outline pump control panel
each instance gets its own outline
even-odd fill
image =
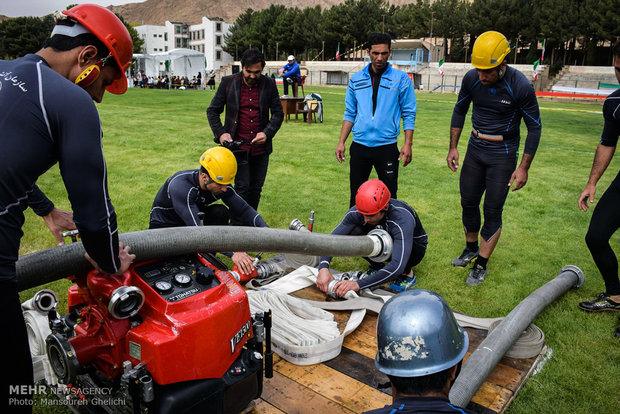
[[[191,296],[195,295],[219,285],[221,283],[215,275],[215,269],[205,265],[195,255],[189,255],[166,259],[139,266],[134,268],[135,273],[154,289],[159,295],[169,302],[177,302]]]

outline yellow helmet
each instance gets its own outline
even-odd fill
[[[496,67],[502,63],[511,50],[508,41],[504,35],[495,31],[488,31],[481,34],[476,40],[472,50],[471,63],[475,68],[484,70]]]
[[[207,150],[200,156],[200,163],[206,170],[212,180],[218,184],[227,185],[233,182],[237,171],[237,162],[233,153],[229,149],[219,146]]]

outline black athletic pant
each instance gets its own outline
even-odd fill
[[[368,147],[353,141],[349,149],[350,161],[350,207],[355,206],[355,196],[358,189],[369,178],[372,168],[374,167],[379,179],[387,186],[391,194],[391,198],[397,199],[398,179],[398,173],[399,165],[398,158],[400,154],[396,143],[375,147]]]
[[[257,211],[263,186],[265,181],[269,162],[269,154],[260,154],[262,155],[248,156],[246,163],[238,157],[238,167],[234,185],[234,190],[252,207]],[[235,218],[233,217],[233,224],[235,224]]]
[[[292,81],[291,86],[294,96],[297,97],[297,94],[294,92],[297,92],[297,88],[299,84],[298,80],[293,79],[295,78],[288,77],[284,77],[283,80],[283,87],[284,95],[288,95],[288,90],[289,84],[288,80],[291,79]]]
[[[508,185],[512,174],[515,170],[517,159],[516,154],[498,154],[485,152],[470,145],[467,150],[460,177],[460,187],[463,224],[466,232],[480,232],[483,239],[488,242],[502,226],[502,211],[509,189]],[[480,201],[486,191],[483,207],[484,217],[484,224],[481,231]]]
[[[0,354],[4,359],[0,384],[2,390],[0,394],[2,399],[0,413],[32,413],[32,406],[28,404],[24,405],[18,402],[32,403],[32,396],[27,386],[22,389],[16,386],[22,385],[33,386],[33,369],[28,340],[26,327],[23,316],[16,282],[0,281],[0,332],[2,332],[2,340],[0,340]]]
[[[612,295],[616,295],[620,294],[620,283],[618,275],[618,261],[616,256],[609,243],[610,238],[620,226],[620,171],[614,180],[598,202],[595,208],[591,219],[586,237],[586,243],[597,266],[604,280],[607,294]]]
[[[408,274],[412,268],[421,262],[424,257],[426,252],[426,248],[413,243],[411,253],[406,266],[403,271],[403,274]],[[382,268],[386,264],[389,262],[390,258],[382,263],[378,263],[367,257],[363,257],[370,265],[374,269],[378,270]]]

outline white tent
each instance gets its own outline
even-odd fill
[[[185,76],[190,79],[200,73],[204,81],[206,74],[206,60],[204,54],[195,50],[179,48],[165,52],[150,54],[134,54],[133,57],[137,60],[136,68],[138,72],[143,70],[146,75],[156,77],[162,74],[167,74],[170,76],[177,76],[181,77]]]

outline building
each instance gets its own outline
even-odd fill
[[[170,51],[174,49],[184,48],[201,52],[205,57],[207,71],[216,70],[233,62],[233,57],[222,49],[225,43],[224,37],[228,33],[232,24],[203,17],[201,23],[193,25],[181,22],[174,22],[166,21],[164,26],[148,25],[135,26],[135,29],[144,41],[142,54],[151,54]]]

